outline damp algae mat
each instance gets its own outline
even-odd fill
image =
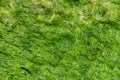
[[[120,0],[0,0],[0,80],[120,80]]]

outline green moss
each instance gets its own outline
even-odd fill
[[[119,47],[120,49],[120,11],[119,0],[61,0],[26,0],[22,1],[14,0],[4,1],[6,0],[1,0],[0,3],[0,79],[3,80],[120,80],[120,52]]]

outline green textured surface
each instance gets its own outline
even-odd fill
[[[120,0],[0,0],[0,80],[120,80]]]

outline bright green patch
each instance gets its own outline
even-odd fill
[[[0,80],[120,80],[120,23],[120,0],[8,0],[0,0]]]

